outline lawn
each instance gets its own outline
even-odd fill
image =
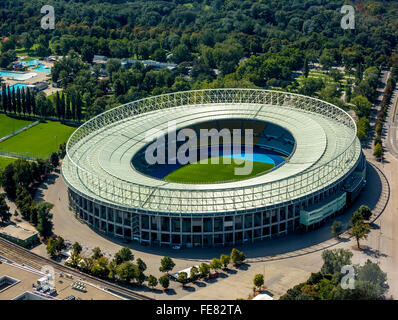
[[[171,182],[188,183],[196,184],[194,183],[205,184],[223,182],[229,182],[247,179],[257,175],[268,171],[275,166],[272,164],[260,162],[254,162],[246,160],[245,162],[253,162],[253,169],[250,175],[235,175],[235,167],[242,167],[245,165],[250,168],[248,164],[237,165],[232,161],[231,165],[222,163],[222,157],[219,157],[219,164],[213,164],[209,163],[203,164],[198,163],[188,164],[178,169],[166,176],[163,180]]]
[[[57,151],[60,144],[67,141],[70,136],[76,128],[64,125],[58,122],[48,121],[45,123],[41,123],[1,143],[0,144],[0,151],[5,152],[9,152],[39,158],[48,158],[52,152]]]
[[[30,124],[33,121],[24,120],[20,120],[9,117],[4,114],[0,114],[0,138],[5,136]]]
[[[0,156],[0,172],[9,164],[15,161],[16,160],[15,158],[11,158],[3,157]]]

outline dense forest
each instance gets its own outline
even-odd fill
[[[7,67],[21,50],[26,50],[31,56],[44,57],[51,55],[64,56],[63,60],[56,63],[52,71],[52,81],[60,84],[64,90],[66,97],[79,97],[85,117],[89,118],[105,110],[129,101],[151,95],[183,90],[220,87],[271,87],[320,97],[344,107],[344,102],[339,98],[345,89],[348,103],[359,95],[368,101],[353,101],[357,109],[374,99],[375,88],[371,86],[381,67],[390,66],[397,62],[396,50],[398,41],[398,3],[394,1],[355,1],[355,30],[343,30],[340,25],[343,15],[340,10],[343,4],[354,4],[348,1],[334,0],[174,0],[170,1],[76,0],[67,1],[5,0],[0,2],[0,35],[9,39],[2,42],[0,61],[0,67]],[[295,71],[305,69],[312,63],[320,63],[324,69],[329,70],[342,66],[347,74],[353,73],[355,89],[320,82],[315,79],[307,79],[300,86],[291,74]],[[123,68],[120,58],[148,59],[179,64],[175,70],[156,70],[138,63],[129,68]],[[41,14],[39,10],[44,4],[55,6],[55,30],[45,30],[40,27]],[[94,55],[103,55],[109,58],[106,65],[91,65]],[[55,101],[52,108],[46,106],[47,113],[58,115]],[[365,115],[362,109],[358,111],[358,119]],[[109,77],[100,77],[103,68]]]

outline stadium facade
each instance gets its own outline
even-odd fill
[[[91,227],[107,235],[153,245],[203,247],[233,245],[282,236],[297,229],[310,229],[341,212],[354,201],[366,182],[366,161],[356,134],[356,123],[346,112],[329,103],[310,97],[276,91],[249,89],[213,89],[173,93],[139,100],[108,111],[90,120],[74,132],[67,144],[67,154],[62,165],[62,173],[69,190],[70,205],[74,212]],[[266,173],[242,181],[205,184],[191,184],[167,182],[147,174],[132,161],[148,144],[146,134],[152,127],[167,132],[170,121],[174,122],[177,129],[222,126],[252,128],[256,147],[277,151],[286,156],[286,162]]]

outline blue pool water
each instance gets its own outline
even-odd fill
[[[279,155],[272,152],[267,151],[267,153],[261,153],[254,151],[253,153],[249,154],[237,154],[225,155],[222,157],[229,157],[233,159],[247,160],[255,162],[267,163],[272,164],[275,166],[277,166],[285,161],[283,157]]]
[[[24,80],[29,79],[36,76],[38,74],[32,73],[19,73],[4,71],[0,71],[0,76],[5,77],[9,77],[15,80]]]
[[[37,59],[33,60],[25,61],[21,61],[22,65],[27,66],[31,66],[39,64],[41,62]]]
[[[25,88],[28,86],[25,84],[21,83],[17,83],[9,87],[12,88],[10,89],[17,90],[18,88],[21,89]],[[0,94],[2,90],[0,88]]]
[[[19,89],[23,89],[27,87],[27,86],[26,84],[18,83],[16,84],[15,84],[12,86],[11,87],[15,90],[17,90],[19,87]]]
[[[43,64],[39,64],[37,67],[33,68],[32,69],[32,70],[46,73],[50,73],[51,72],[51,68],[47,67]]]

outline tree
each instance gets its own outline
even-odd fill
[[[195,266],[193,266],[190,270],[190,279],[191,281],[195,281],[196,278],[199,272],[198,268]]]
[[[136,265],[134,265],[134,277],[136,281],[139,285],[143,285],[142,284],[145,280],[145,275],[141,269],[140,271],[140,268]]]
[[[186,272],[179,272],[178,274],[177,281],[181,283],[184,288],[185,285],[188,281],[188,276]]]
[[[16,94],[16,110],[18,114],[21,114],[22,112],[21,94],[21,90],[18,88],[17,87]]]
[[[90,270],[91,274],[97,277],[101,278],[105,278],[107,277],[109,273],[108,264],[109,262],[107,258],[103,256],[101,256],[101,257],[95,260],[93,260],[93,265],[92,265]]]
[[[357,242],[358,249],[360,249],[360,242],[358,242],[362,239],[366,239],[368,235],[367,234],[370,228],[370,226],[360,221],[359,221],[351,228],[351,232],[355,238]]]
[[[73,252],[77,254],[80,254],[82,251],[82,246],[77,242],[75,242],[72,247],[73,248]]]
[[[258,289],[262,286],[264,285],[264,278],[263,274],[257,274],[254,276],[253,283]]]
[[[221,263],[220,259],[216,258],[213,258],[210,264],[210,268],[216,271],[222,267],[222,263]]]
[[[304,95],[313,96],[317,91],[321,90],[324,86],[324,84],[322,80],[317,78],[306,78],[301,81],[301,85],[299,90],[299,94],[300,93]]]
[[[324,67],[323,68],[328,70],[329,69],[336,64],[336,61],[333,52],[329,49],[324,49],[319,59],[320,64]]]
[[[46,249],[48,255],[53,259],[56,257],[57,253],[56,245],[55,244],[55,240],[53,238],[49,238]]]
[[[340,221],[335,220],[332,225],[331,229],[331,233],[336,237],[339,238],[339,237],[342,232],[342,222]]]
[[[321,273],[324,274],[332,274],[332,275],[336,273],[340,274],[342,267],[346,265],[350,265],[353,254],[351,251],[344,249],[334,249],[332,250],[324,250],[322,253],[323,265],[321,268]]]
[[[8,196],[14,199],[15,200],[17,187],[14,178],[14,168],[12,163],[5,167],[3,171],[0,175],[0,184],[4,189]]]
[[[368,134],[368,132],[370,128],[370,123],[368,118],[364,117],[363,117],[359,119],[357,123],[357,135],[360,140],[363,141],[365,140]]]
[[[148,280],[148,286],[152,289],[157,286],[158,282],[157,278],[155,276],[151,275],[149,275]]]
[[[137,258],[136,263],[139,269],[143,272],[147,269],[147,266],[141,258]]]
[[[53,152],[51,155],[50,160],[54,168],[58,167],[59,163],[59,156],[57,152]]]
[[[305,78],[308,78],[309,72],[308,60],[309,59],[305,58],[304,63],[303,74]]]
[[[338,69],[334,69],[330,71],[330,75],[336,83],[337,82],[341,82],[339,81],[343,79],[343,75]]]
[[[49,238],[46,249],[47,253],[51,256],[50,257],[54,259],[66,246],[65,245],[64,240],[62,237],[58,236],[57,238]]]
[[[57,236],[56,240],[55,238],[55,247],[58,253],[65,249],[66,247],[64,239],[60,236]]]
[[[358,212],[362,215],[365,220],[369,220],[371,218],[372,214],[372,212],[369,207],[365,205],[361,205],[359,209],[358,208]]]
[[[353,226],[357,223],[359,222],[363,222],[364,219],[361,213],[362,212],[356,211],[352,214],[352,215],[350,219],[350,225]]]
[[[172,58],[174,62],[178,64],[184,61],[188,61],[191,59],[190,54],[190,52],[186,45],[182,44],[180,44],[172,50],[172,54],[173,54]]]
[[[134,256],[131,251],[130,248],[126,247],[124,247],[118,251],[115,255],[114,259],[117,265],[122,264],[120,263],[126,262],[132,260],[134,260]]]
[[[351,103],[355,105],[355,109],[356,113],[359,118],[364,117],[369,117],[369,116],[371,112],[372,104],[365,96],[359,95],[354,98],[351,99]]]
[[[159,271],[164,272],[168,274],[171,270],[172,271],[175,265],[174,261],[169,257],[163,257],[161,260],[161,266],[159,267]]]
[[[73,268],[77,268],[82,260],[82,258],[80,254],[74,251],[71,255],[69,261],[65,262],[65,265],[69,266]]]
[[[240,251],[235,248],[233,248],[230,255],[231,262],[235,265],[239,265],[239,264],[243,263],[246,258],[246,257],[243,252]]]
[[[130,283],[133,278],[134,280],[134,265],[129,261],[125,261],[116,267],[116,273],[119,279],[120,280],[127,283]]]
[[[56,110],[57,116],[60,120],[62,118],[61,109],[61,104],[58,90],[56,93],[55,100]]]
[[[210,268],[209,264],[205,263],[202,263],[199,267],[199,272],[201,277],[205,277],[209,275],[210,273]]]
[[[228,268],[228,264],[230,263],[230,256],[225,254],[223,254],[220,256],[220,260],[222,264],[224,270]]]
[[[159,277],[159,283],[165,291],[169,286],[169,283],[170,281],[167,275],[166,275]]]
[[[381,143],[377,143],[374,149],[374,153],[373,154],[377,159],[381,159],[383,156],[383,149]]]
[[[8,109],[8,105],[7,90],[6,86],[3,82],[1,85],[2,99],[2,105],[4,113],[7,114]]]
[[[79,268],[82,272],[89,273],[90,273],[94,264],[94,260],[92,258],[88,257],[89,258],[82,258],[79,263]]]
[[[387,274],[381,270],[379,265],[373,262],[368,259],[364,265],[358,268],[357,275],[356,287],[364,293],[370,299],[379,299],[387,292],[388,288],[386,284],[387,280]]]
[[[50,203],[46,202],[40,202],[36,204],[35,208],[37,211],[37,218],[38,220],[37,229],[40,235],[45,238],[49,237],[52,233],[53,224],[51,220],[52,220],[52,215],[50,212],[54,205]]]
[[[14,174],[13,178],[16,184],[25,188],[28,188],[33,181],[32,176],[31,164],[26,160],[24,159],[17,159],[13,164]]]
[[[92,249],[93,254],[92,257],[94,260],[98,259],[103,256],[101,249],[98,247],[96,247]]]
[[[0,218],[3,224],[4,223],[10,221],[11,213],[9,212],[9,208],[10,209],[5,200],[5,196],[4,194],[0,194]]]

